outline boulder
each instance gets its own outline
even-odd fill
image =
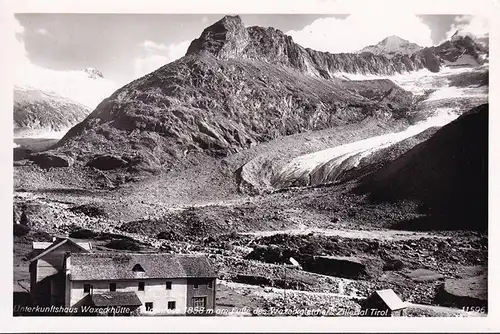
[[[252,285],[257,285],[268,286],[272,285],[272,283],[271,279],[262,276],[254,275],[241,274],[237,274],[234,278],[234,281],[238,283],[242,283]]]
[[[84,214],[90,217],[105,217],[108,215],[107,214],[103,207],[100,206],[96,204],[84,204],[82,205],[73,207],[69,209],[71,212],[79,214],[79,213]]]
[[[30,231],[30,227],[26,225],[20,224],[14,224],[13,227],[13,232],[14,236],[20,237],[25,235],[29,233]]]
[[[136,242],[132,240],[126,239],[115,239],[106,244],[105,247],[113,249],[120,250],[139,251],[142,247]]]
[[[70,167],[74,162],[72,158],[62,154],[58,153],[46,152],[41,153],[31,154],[29,159],[33,162],[40,167],[45,169],[59,167]]]
[[[180,234],[175,231],[171,230],[172,231],[163,231],[158,233],[156,237],[158,238],[156,239],[161,239],[171,241],[184,241],[184,237]]]
[[[14,161],[16,161],[23,160],[29,158],[29,157],[33,152],[32,150],[22,147],[16,147],[13,149]]]
[[[384,271],[394,271],[401,270],[404,266],[403,262],[401,260],[395,259],[388,259],[390,260],[386,260],[386,261],[383,268]]]
[[[360,259],[353,257],[324,256],[323,256],[314,256],[303,265],[304,269],[305,270],[325,275],[347,278],[356,279],[362,278],[368,276],[365,264]]]
[[[480,307],[486,307],[488,303],[487,282],[487,274],[483,274],[481,275],[459,279],[447,279],[440,287],[435,298],[435,302],[440,305],[460,308],[469,306]]]
[[[109,170],[126,167],[128,164],[128,162],[122,158],[114,155],[97,155],[91,160],[87,163],[87,167],[92,167],[101,170]]]
[[[95,237],[99,234],[89,229],[80,229],[75,231],[74,231],[69,234],[69,237],[77,239],[90,239]]]

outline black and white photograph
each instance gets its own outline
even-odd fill
[[[18,12],[11,15],[13,72],[13,317],[216,317],[354,318],[409,318],[413,317],[484,318],[489,314],[488,281],[489,248],[488,197],[490,18],[477,14],[422,14],[378,9],[339,14],[319,13],[42,13]]]

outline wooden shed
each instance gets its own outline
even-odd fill
[[[384,290],[378,290],[374,292],[362,303],[361,312],[363,316],[379,317],[404,316],[404,311],[407,306],[396,294],[392,289],[386,289]]]

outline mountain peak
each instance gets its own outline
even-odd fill
[[[227,58],[241,53],[250,40],[249,35],[239,15],[233,16],[226,15],[220,20],[208,27],[204,29],[200,37],[192,41],[187,51],[186,55],[195,54],[201,52],[207,52],[222,58]]]
[[[410,42],[400,37],[395,35],[392,35],[387,37],[377,44],[381,44],[398,43],[408,43]]]
[[[392,35],[385,38],[381,41],[375,45],[371,45],[362,49],[357,53],[369,52],[378,55],[382,54],[386,55],[399,54],[407,55],[412,54],[422,49],[422,47],[416,44],[395,35]]]
[[[411,42],[400,37],[395,35],[393,35],[387,37],[376,45],[389,47],[391,48],[404,47],[409,46],[422,48],[415,43],[411,43]]]

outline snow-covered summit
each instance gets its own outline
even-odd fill
[[[357,52],[362,53],[367,52],[372,53],[377,55],[382,54],[388,55],[399,54],[405,54],[407,55],[412,54],[422,49],[422,47],[414,43],[408,41],[397,36],[393,35],[385,38],[377,44],[368,46]]]

